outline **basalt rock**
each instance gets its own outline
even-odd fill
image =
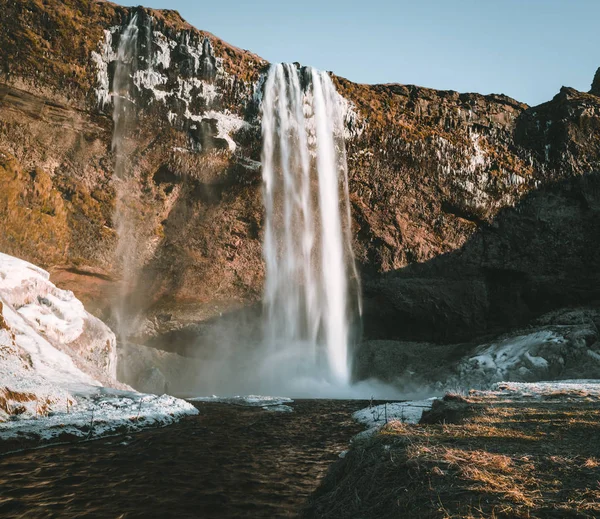
[[[261,252],[263,217],[261,194],[259,105],[268,62],[189,25],[175,11],[129,8],[91,0],[0,0],[0,133],[1,219],[0,250],[29,259],[51,270],[57,283],[71,289],[98,315],[106,318],[123,270],[116,258],[114,155],[112,151],[112,84],[120,35],[137,12],[138,44],[130,89],[135,99],[134,115],[124,143],[135,199],[139,274],[126,285],[129,301],[140,319],[140,334],[161,335],[257,304],[261,297],[264,273]],[[533,108],[503,95],[464,94],[405,85],[361,85],[332,75],[346,108],[346,133],[355,249],[365,288],[365,335],[373,339],[455,342],[518,325],[551,309],[598,299],[598,173],[600,169],[600,102],[597,73],[590,94],[564,87],[553,100]]]
[[[598,68],[594,77],[591,88],[590,93],[597,95],[600,95],[600,68]]]

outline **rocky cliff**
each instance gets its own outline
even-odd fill
[[[130,194],[125,203],[134,217],[135,242],[130,251],[137,274],[126,281],[129,302],[143,318],[135,332],[140,339],[178,331],[228,312],[251,307],[260,300],[263,280],[259,102],[268,62],[187,24],[176,12],[124,7],[93,0],[0,0],[0,9],[5,15],[0,26],[0,176],[1,250],[50,268],[57,283],[74,291],[97,315],[105,318],[126,265],[116,261],[117,235],[113,216],[119,188],[126,180]],[[600,295],[598,279],[600,188],[600,108],[599,71],[588,94],[564,87],[551,101],[533,108],[502,95],[461,94],[406,85],[361,85],[332,76],[346,104],[346,131],[355,250],[363,278],[365,302],[364,332],[368,338],[424,340],[441,342],[463,340],[519,325],[553,308],[596,301]],[[126,179],[112,179],[116,157],[112,147],[112,92],[119,40],[135,14],[138,33],[136,60],[131,65],[131,118],[123,139]]]

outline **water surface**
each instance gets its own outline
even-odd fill
[[[130,518],[167,517],[230,518],[234,517],[271,518],[296,516],[331,464],[346,447],[351,437],[363,428],[352,420],[351,413],[366,406],[369,402],[354,400],[301,400],[290,404],[295,409],[293,413],[272,412],[261,409],[214,403],[195,403],[201,413],[168,428],[148,430],[128,437],[124,436],[83,443],[49,447],[0,457],[0,517],[36,518],[41,517],[79,518],[90,517]]]

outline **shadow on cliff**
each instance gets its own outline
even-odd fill
[[[363,278],[364,313],[363,318],[364,338],[453,343],[469,341],[522,326],[538,316],[554,309],[600,301],[600,173],[596,172],[548,184],[524,196],[515,207],[504,208],[490,224],[483,224],[461,248],[428,261],[383,274],[364,273]],[[218,346],[227,336],[234,342],[241,338],[256,340],[260,337],[260,304],[245,303],[202,318],[145,342],[152,347],[199,357]],[[170,245],[165,243],[162,251],[141,277],[136,297],[138,306],[149,308],[153,302],[152,294],[179,294],[186,282],[186,277],[171,275],[170,270],[185,272],[177,263],[187,260],[170,256]],[[183,235],[193,233],[193,222],[185,216],[190,209],[183,206],[172,211],[173,225],[186,225],[178,231]],[[214,300],[207,299],[207,304],[214,305]],[[209,196],[223,196],[214,192]]]
[[[521,326],[537,316],[556,308],[580,305],[600,300],[600,172],[593,172],[546,185],[525,195],[515,207],[504,208],[490,224],[485,224],[459,249],[436,257],[424,263],[411,265],[399,270],[377,275],[365,274],[364,281],[364,334],[366,339],[389,339],[449,343],[469,340]]]

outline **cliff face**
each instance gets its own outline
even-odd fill
[[[127,282],[130,301],[145,317],[140,334],[157,334],[258,302],[263,284],[259,101],[267,62],[188,25],[176,12],[124,7],[88,0],[0,0],[0,10],[6,14],[0,27],[0,177],[5,187],[0,194],[3,231],[0,236],[0,249],[52,269],[55,282],[71,289],[95,312],[104,318],[124,267],[114,260],[117,238],[113,217],[120,180],[111,179],[116,158],[111,148],[113,125],[111,92],[120,35],[137,12],[138,58],[133,65],[134,121],[124,131],[129,210],[135,215],[136,246],[131,249],[140,274]],[[461,94],[402,85],[361,85],[333,76],[340,93],[347,100],[346,130],[355,249],[364,278],[366,304],[365,329],[368,336],[446,341],[509,326],[549,308],[599,297],[596,280],[598,250],[588,239],[596,234],[600,199],[594,175],[600,171],[600,101],[597,74],[590,94],[564,88],[552,101],[532,108],[502,95]]]

